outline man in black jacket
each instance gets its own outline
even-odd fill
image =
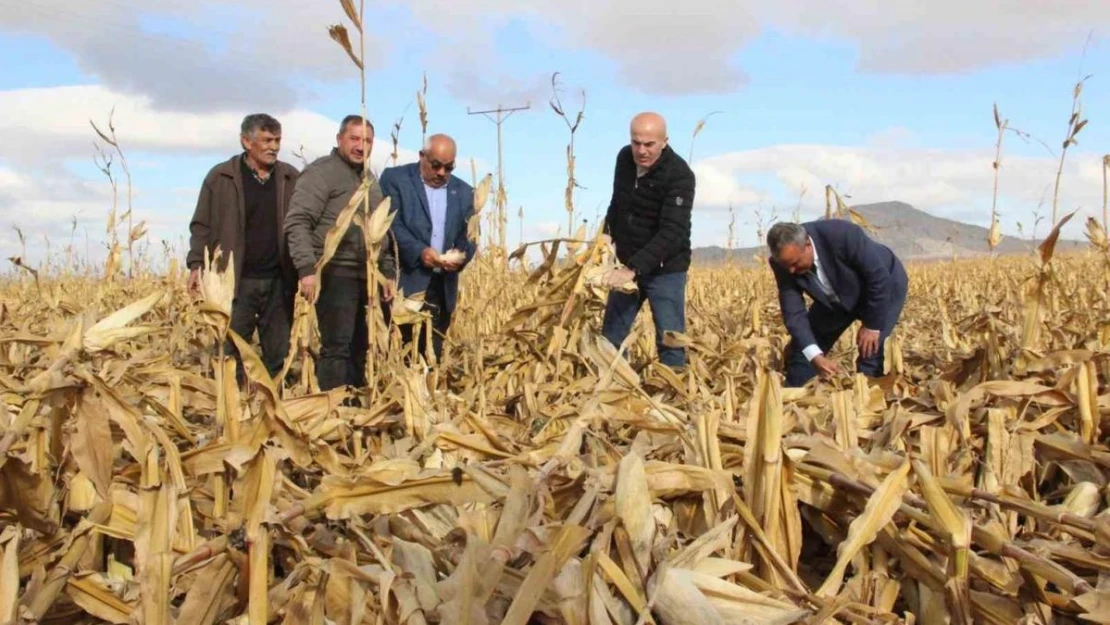
[[[685,332],[685,293],[687,274],[691,258],[691,212],[695,191],[695,176],[685,160],[668,145],[665,120],[659,114],[647,112],[635,116],[630,125],[630,144],[621,149],[616,160],[612,196],[606,215],[605,231],[613,241],[618,259],[625,267],[611,272],[607,281],[613,287],[635,279],[637,293],[610,292],[603,322],[602,334],[618,348],[627,336],[645,299],[649,302],[656,331],[656,346],[660,362],[673,368],[685,367],[685,349],[663,346],[665,331]]]
[[[819,372],[824,378],[839,373],[840,367],[825,355],[847,328],[858,319],[861,323],[856,340],[859,350],[857,370],[870,378],[883,375],[884,363],[883,344],[897,324],[906,300],[909,281],[904,266],[889,248],[871,239],[860,226],[844,219],[827,219],[800,224],[786,222],[774,224],[766,236],[771,255],[769,259],[778,287],[782,317],[791,337],[786,360],[786,387],[801,387]],[[814,300],[808,311],[802,293]]]

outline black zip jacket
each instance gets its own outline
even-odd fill
[[[611,200],[606,215],[605,231],[613,240],[619,261],[642,276],[687,271],[691,260],[691,213],[695,192],[695,175],[684,159],[667,146],[651,169],[637,180],[636,167],[630,146],[626,145],[617,155]]]

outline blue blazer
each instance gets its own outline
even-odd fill
[[[890,296],[908,289],[908,277],[902,264],[889,248],[871,239],[861,227],[845,219],[826,219],[802,224],[814,244],[821,266],[840,302],[839,306],[860,319],[866,328],[889,332],[889,308],[894,299]],[[828,307],[834,306],[820,286],[814,273],[794,275],[770,258],[770,263],[778,286],[780,306],[784,322],[790,334],[799,346],[817,344],[803,297],[803,292]]]
[[[379,181],[384,196],[391,198],[391,208],[395,213],[390,229],[398,245],[399,257],[398,286],[407,296],[426,291],[434,273],[423,265],[421,258],[422,251],[431,245],[432,223],[426,194],[418,162],[384,169]],[[467,238],[467,225],[474,212],[472,186],[452,175],[447,186],[447,205],[444,243],[447,249],[455,248],[465,252],[466,258],[462,267],[467,267],[478,247]],[[459,272],[443,272],[446,308],[449,313],[454,311],[457,299]]]

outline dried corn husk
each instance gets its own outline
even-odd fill
[[[1110,403],[1106,291],[1090,279],[1106,271],[1105,258],[1056,254],[1050,245],[1031,271],[1024,259],[909,266],[913,288],[884,379],[850,376],[800,389],[782,388],[781,353],[788,340],[779,321],[773,281],[764,268],[694,268],[689,276],[689,330],[660,339],[687,348],[688,368],[672,372],[651,361],[657,340],[649,318],[638,321],[622,353],[599,333],[608,288],[599,281],[618,265],[609,243],[577,235],[545,244],[539,265],[506,271],[478,255],[464,273],[443,367],[404,363],[400,351],[374,347],[376,377],[371,387],[318,392],[310,373],[287,385],[269,378],[251,338],[227,332],[233,271],[203,273],[201,301],[187,297],[182,279],[101,282],[39,274],[39,284],[0,283],[0,620],[178,623],[661,623],[926,622],[1109,621],[1101,576],[1110,570],[1110,515],[1107,511],[1110,457],[1102,435]],[[394,324],[424,322],[423,293],[394,300]],[[243,352],[248,384],[236,385],[234,361],[214,351],[226,337]],[[304,314],[298,342],[310,358],[318,346],[314,317]],[[379,232],[388,211],[359,217],[355,201],[345,223]],[[995,281],[989,303],[979,286]]]

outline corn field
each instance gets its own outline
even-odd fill
[[[688,332],[665,339],[687,345],[689,367],[676,373],[653,363],[654,338],[647,308],[635,326],[627,361],[598,334],[606,290],[597,284],[614,259],[600,239],[547,241],[539,266],[506,270],[484,254],[464,271],[459,306],[440,366],[404,365],[396,334],[374,346],[371,387],[317,392],[311,370],[317,343],[312,315],[301,300],[287,385],[270,380],[248,337],[230,336],[242,350],[249,384],[236,385],[234,359],[219,356],[233,284],[207,273],[201,299],[187,295],[185,273],[118,275],[23,275],[0,287],[0,623],[367,623],[704,625],[718,623],[1110,623],[1110,489],[1110,422],[1110,259],[1103,230],[1090,219],[1088,252],[1054,258],[1055,232],[1028,256],[908,265],[912,288],[900,326],[886,346],[889,374],[873,380],[851,375],[788,390],[778,372],[788,338],[781,324],[773,279],[767,267],[694,267],[688,284]],[[833,354],[849,372],[855,359],[849,331]]]

